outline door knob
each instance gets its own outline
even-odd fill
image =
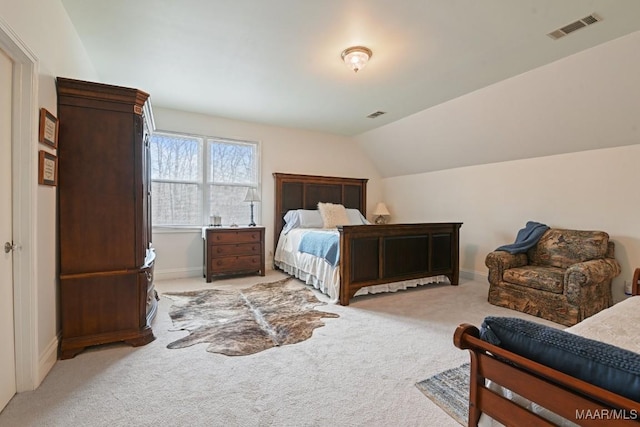
[[[6,242],[4,246],[4,252],[7,253],[8,253],[17,249],[17,245],[9,242]]]

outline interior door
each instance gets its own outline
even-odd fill
[[[0,247],[0,337],[2,344],[0,348],[0,410],[3,409],[16,392],[15,344],[14,331],[13,279],[12,218],[12,160],[11,150],[12,128],[11,124],[12,96],[12,60],[0,49]],[[5,243],[9,243],[9,247],[5,250]]]

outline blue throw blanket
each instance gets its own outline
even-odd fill
[[[314,232],[307,232],[301,238],[298,250],[301,252],[308,253],[325,259],[328,263],[334,267],[338,264],[339,258],[339,235],[334,233]]]
[[[542,236],[549,228],[547,225],[532,221],[528,221],[523,229],[518,231],[515,242],[512,244],[500,246],[496,251],[506,251],[512,254],[525,253],[537,243]]]

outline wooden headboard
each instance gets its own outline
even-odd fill
[[[318,176],[278,173],[273,173],[275,181],[275,209],[274,246],[276,245],[281,232],[284,226],[284,215],[291,209],[317,209],[318,202],[325,202],[342,204],[347,208],[359,209],[366,217],[366,187],[368,179],[349,178]]]

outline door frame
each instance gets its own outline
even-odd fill
[[[5,22],[0,17],[0,48],[13,60],[12,145],[12,225],[13,240],[19,247],[13,254],[14,324],[14,332],[16,363],[16,384],[18,392],[33,390],[39,385],[37,338],[37,283],[36,278],[37,252],[36,229],[37,183],[36,179],[37,145],[37,90],[38,62],[36,57]]]

